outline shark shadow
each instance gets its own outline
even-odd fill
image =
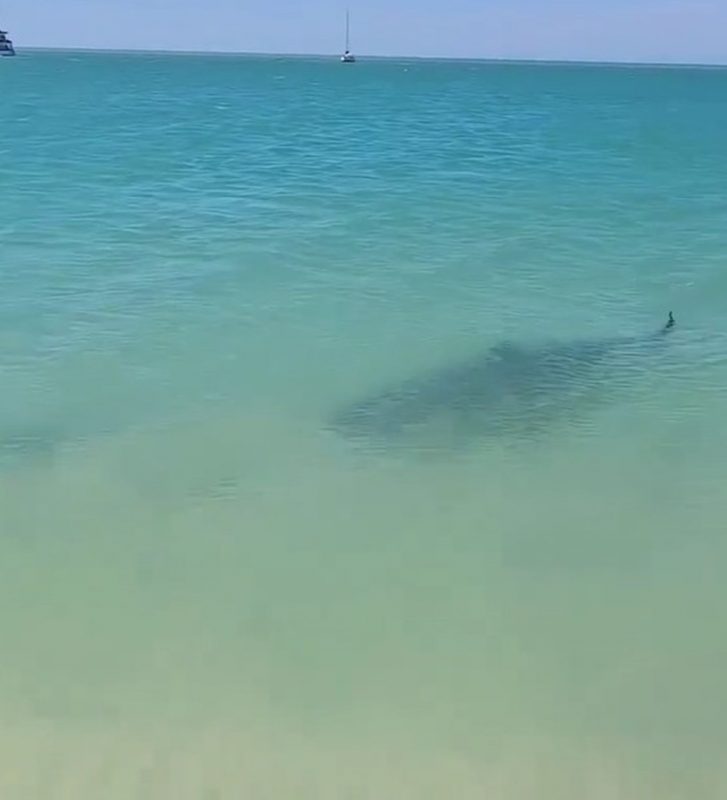
[[[438,369],[358,401],[334,413],[327,427],[347,439],[376,446],[390,446],[407,441],[418,433],[435,432],[450,445],[462,445],[482,436],[509,437],[529,437],[562,422],[578,420],[589,407],[602,401],[613,391],[631,384],[663,351],[676,322],[670,311],[666,326],[643,336],[620,337],[561,343],[548,343],[530,347],[507,342],[502,343],[467,361]]]

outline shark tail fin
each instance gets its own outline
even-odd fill
[[[676,324],[676,322],[672,311],[670,311],[668,315],[668,319],[663,329],[663,333],[669,332]]]

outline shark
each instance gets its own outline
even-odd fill
[[[666,324],[646,334],[560,342],[556,341],[527,345],[505,341],[461,362],[445,365],[374,393],[335,411],[326,426],[347,439],[375,443],[396,443],[427,429],[437,430],[455,441],[467,440],[480,436],[520,436],[537,433],[561,420],[574,419],[592,404],[601,401],[612,389],[626,385],[662,353],[676,324],[673,313],[669,312]]]

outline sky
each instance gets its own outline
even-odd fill
[[[411,56],[727,64],[727,0],[0,0],[0,25],[10,30],[19,49],[23,46],[315,54],[337,53],[343,49],[345,8],[350,5],[352,24],[352,48],[357,54]]]

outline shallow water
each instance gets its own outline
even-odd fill
[[[364,61],[351,70],[323,60],[36,53],[0,66],[5,121],[0,139],[0,621],[4,648],[0,679],[0,784],[3,798],[107,797],[516,798],[719,798],[724,794],[725,548],[727,453],[726,272],[726,71]],[[523,348],[650,334],[671,308],[678,319],[665,354],[613,371],[587,373],[604,392],[580,402],[578,376],[548,395],[547,425],[528,426],[529,405],[511,404],[495,429],[457,423],[457,400],[405,441],[361,448],[329,429],[336,412],[422,375],[441,374],[508,340]]]

